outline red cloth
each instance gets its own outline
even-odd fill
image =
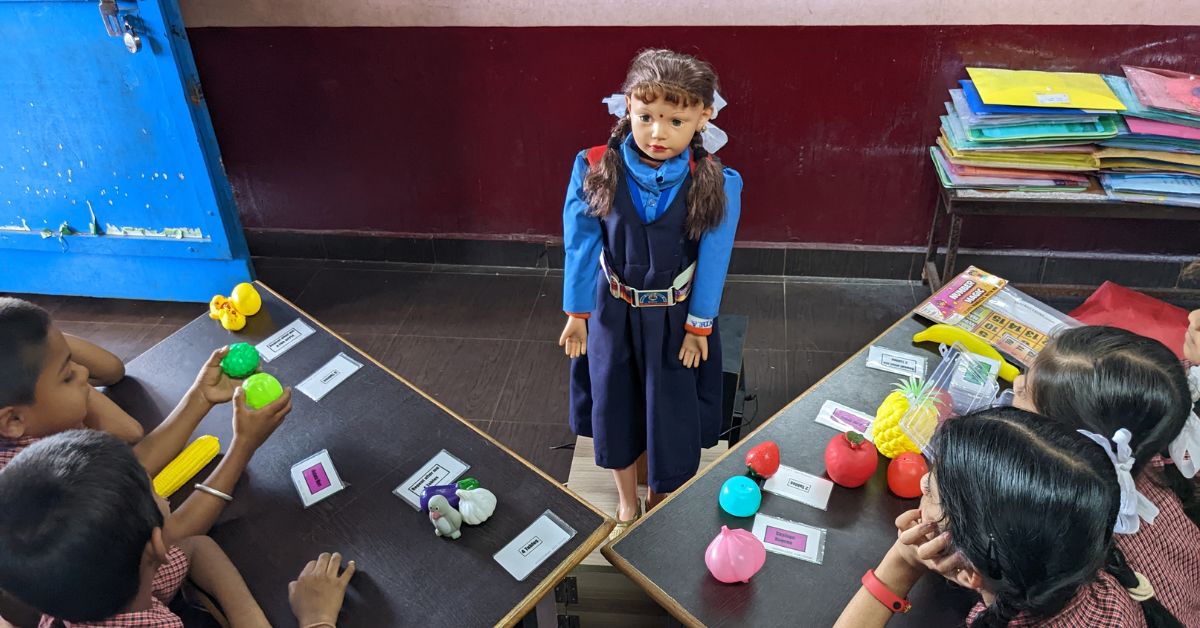
[[[1104,325],[1124,329],[1159,341],[1175,352],[1179,358],[1183,359],[1183,344],[1188,325],[1188,311],[1128,288],[1106,281],[1080,306],[1069,315],[1087,325]]]

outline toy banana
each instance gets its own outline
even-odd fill
[[[188,446],[157,475],[153,481],[154,491],[164,498],[168,498],[216,457],[220,450],[220,444],[217,437],[210,435],[206,435],[198,438]]]
[[[983,339],[959,327],[943,324],[935,324],[913,336],[913,342],[935,342],[947,345],[952,345],[956,342],[960,343],[967,351],[996,360],[1000,363],[999,377],[1009,382],[1013,381],[1019,373],[1018,369],[1004,360],[998,351]]]

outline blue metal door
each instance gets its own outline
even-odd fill
[[[140,0],[136,2],[51,0],[0,0],[0,291],[172,300],[204,301],[252,277],[249,256],[176,0]]]

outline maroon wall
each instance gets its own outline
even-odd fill
[[[717,121],[733,138],[720,156],[746,178],[739,240],[904,245],[924,243],[936,180],[927,154],[947,92],[967,64],[1118,73],[1121,63],[1200,70],[1200,28],[1140,26],[840,26],[836,27],[487,28],[198,28],[189,33],[228,173],[247,227],[526,237],[561,234],[560,208],[572,158],[577,149],[604,142],[612,119],[599,101],[618,86],[629,58],[642,46],[667,46],[699,55],[715,64],[730,104]],[[964,233],[965,246],[1194,253],[1200,246],[1200,232],[1158,223],[1025,220],[972,220]]]

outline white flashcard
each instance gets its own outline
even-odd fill
[[[861,433],[869,440],[874,441],[870,429],[875,417],[829,400],[827,400],[822,406],[815,420],[816,422],[843,432],[855,431]]]
[[[876,345],[870,346],[866,365],[870,368],[902,375],[924,378],[927,366],[927,361],[925,357],[904,352],[892,350]]]
[[[340,353],[295,387],[315,401],[319,401],[333,389],[362,367],[362,364],[350,358],[344,353]]]
[[[822,564],[824,556],[826,530],[761,513],[756,514],[751,533],[762,542],[767,551],[804,560],[818,564]]]
[[[412,475],[391,492],[408,503],[415,509],[420,510],[420,503],[423,489],[429,486],[450,484],[456,480],[469,469],[470,465],[443,449]]]
[[[322,450],[291,467],[291,477],[305,508],[310,506],[344,489],[347,485],[342,481],[333,464],[328,450]]]
[[[785,465],[780,465],[776,473],[765,481],[763,490],[825,511],[832,491],[833,483],[827,479],[812,475]]]
[[[269,362],[289,350],[305,338],[313,334],[315,330],[300,319],[296,319],[257,345],[256,349],[263,359]]]
[[[548,509],[542,515],[494,555],[495,560],[518,581],[522,581],[555,552],[575,536],[577,532]]]

